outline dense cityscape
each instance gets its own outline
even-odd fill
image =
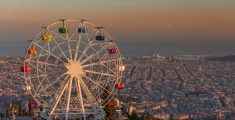
[[[122,110],[129,113],[136,112],[138,116],[143,116],[150,113],[154,118],[163,119],[172,119],[176,120],[189,119],[206,119],[210,120],[215,119],[221,120],[225,119],[232,120],[235,116],[234,112],[235,104],[235,88],[233,87],[235,84],[234,80],[235,78],[235,63],[231,62],[214,60],[208,60],[208,56],[175,56],[161,55],[153,53],[151,56],[131,57],[126,57],[125,59],[126,69],[124,73],[124,77],[122,79],[126,86],[127,87],[119,92],[119,99],[122,104]],[[22,66],[22,58],[16,57],[2,57],[0,61],[0,91],[1,97],[0,112],[3,117],[6,113],[6,109],[11,100],[22,98],[28,94],[25,89],[23,75],[19,70],[20,66]]]
[[[0,41],[0,120],[235,120],[235,33],[235,0],[116,0],[1,0]]]

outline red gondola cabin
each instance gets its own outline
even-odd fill
[[[25,73],[30,71],[30,68],[28,66],[25,66],[21,67],[21,72],[25,72]]]
[[[115,101],[111,101],[107,103],[107,106],[110,107],[116,107],[117,106],[117,102]]]
[[[121,83],[119,83],[115,85],[115,88],[118,89],[124,89],[125,87],[125,85]]]
[[[29,106],[29,108],[37,108],[38,106],[38,104],[36,103],[30,103]]]
[[[107,51],[109,51],[109,54],[118,54],[119,52],[120,51],[116,48],[111,48]]]

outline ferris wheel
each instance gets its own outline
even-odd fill
[[[81,118],[85,119],[88,117],[93,117],[93,119],[101,119],[105,117],[105,113],[103,107],[111,101],[116,93],[117,89],[123,89],[124,85],[121,81],[123,70],[124,72],[125,67],[123,63],[119,49],[113,38],[101,27],[92,24],[85,20],[67,20],[63,19],[50,25],[42,28],[41,32],[32,40],[30,42],[25,57],[24,66],[20,68],[24,75],[26,85],[30,87],[30,92],[37,103],[45,108],[41,115],[47,119],[51,119],[54,117],[58,117],[67,119],[76,118]]]

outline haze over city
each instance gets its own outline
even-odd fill
[[[115,0],[98,0],[100,1],[88,0],[84,1],[80,0],[42,0],[38,1],[26,0],[11,0],[0,2],[1,17],[0,22],[1,29],[0,32],[1,40],[0,49],[0,56],[24,56],[24,50],[27,45],[26,41],[32,39],[41,29],[42,25],[47,25],[61,18],[76,19],[84,18],[98,25],[107,27],[105,29],[112,35],[119,45],[124,56],[132,56],[148,54],[152,51],[169,54],[198,54],[223,55],[234,54],[235,50],[234,46],[235,42],[235,21],[235,6],[235,2],[232,0],[181,0],[174,1],[170,0],[150,0],[146,1],[142,0]]]

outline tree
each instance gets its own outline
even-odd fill
[[[148,113],[147,113],[144,118],[144,120],[154,120],[154,119],[153,115],[152,115]]]
[[[107,118],[112,117],[113,118],[117,117],[117,113],[115,108],[113,107],[105,106],[104,111],[105,109],[106,115]]]
[[[134,110],[130,116],[129,115],[129,120],[140,120],[140,118],[135,110]]]

